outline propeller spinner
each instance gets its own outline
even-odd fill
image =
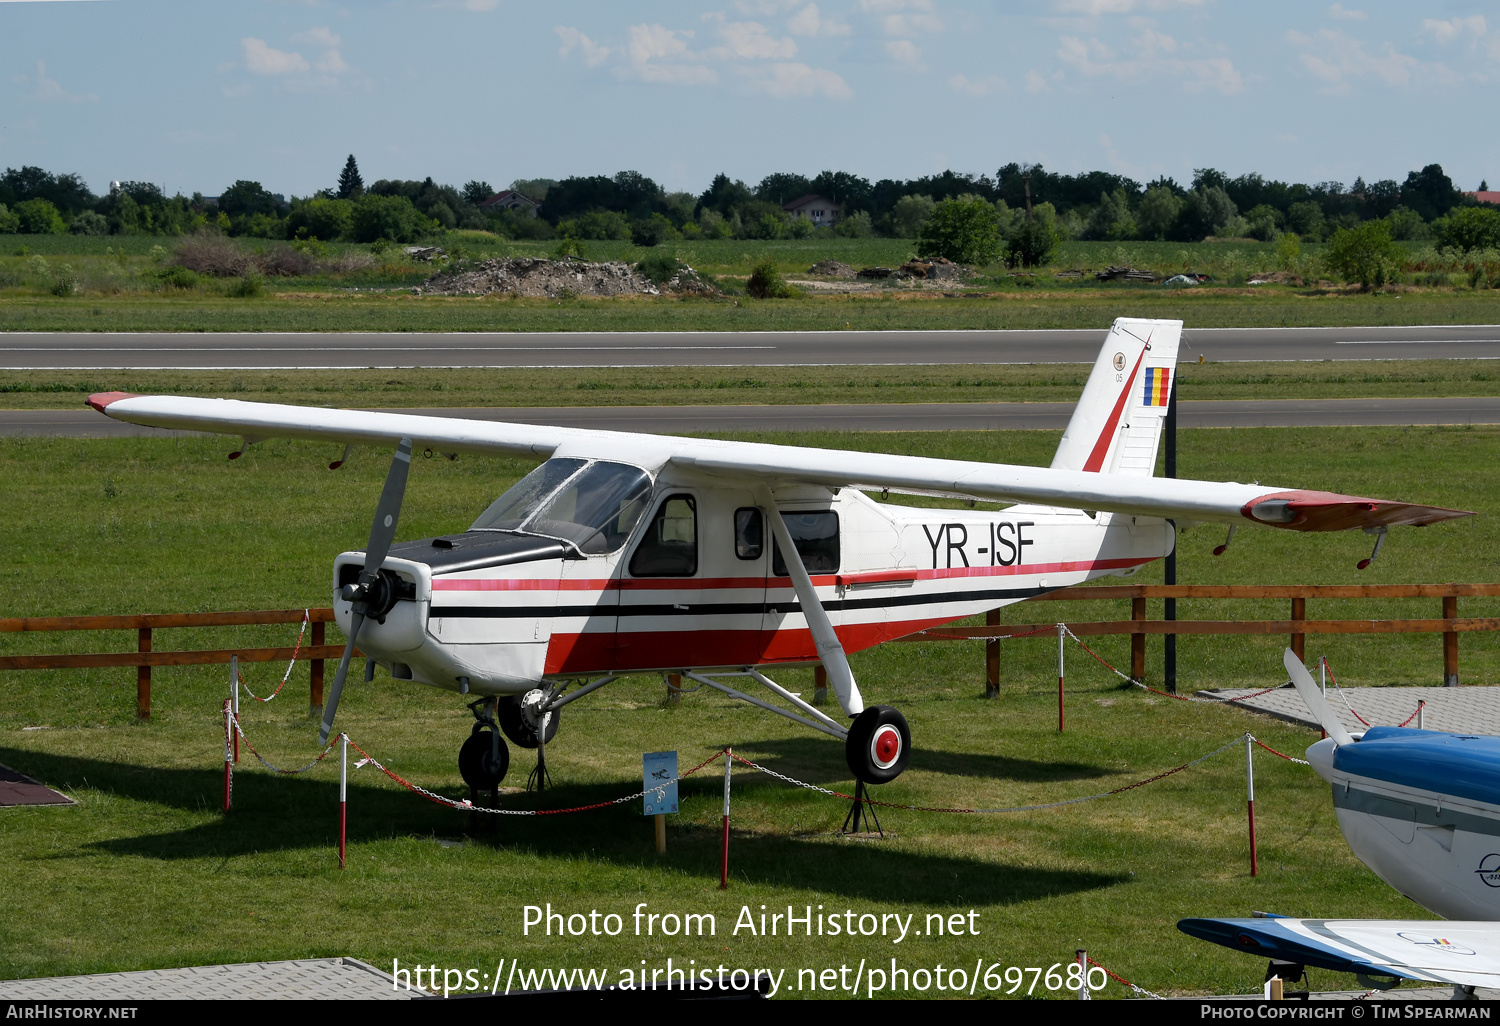
[[[334,678],[321,725],[319,744],[326,744],[332,728],[343,686],[362,626],[372,608],[386,606],[387,591],[394,584],[382,576],[380,570],[395,536],[411,461],[412,439],[403,437],[397,446],[376,510],[365,552],[365,563],[357,582],[343,586],[342,597],[352,603],[352,621],[348,639]]]

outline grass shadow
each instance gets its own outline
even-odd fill
[[[912,748],[909,769],[985,779],[1033,782],[1056,782],[1099,778],[1117,771],[1105,767],[1086,763],[1042,761],[985,753],[968,753]],[[827,785],[841,781],[853,786],[842,745],[835,741],[809,737],[757,741],[744,744],[745,751],[770,752],[770,758],[760,757],[755,760],[777,771],[807,782]]]
[[[735,831],[731,846],[732,879],[741,883],[786,885],[849,898],[936,903],[1006,904],[1117,885],[1127,879],[1118,874],[1025,867],[971,857],[912,851],[885,843]],[[348,791],[348,838],[351,845],[403,837],[455,836],[474,829],[478,842],[547,858],[576,859],[581,853],[616,864],[656,872],[670,870],[716,886],[719,873],[720,832],[711,827],[675,819],[669,856],[656,857],[636,802],[566,816],[481,818],[441,807],[408,793],[371,783],[351,782]],[[337,780],[283,777],[244,771],[235,778],[233,812],[184,829],[90,842],[85,847],[109,854],[172,861],[336,847]],[[213,770],[168,769],[0,748],[0,760],[61,789],[89,788],[124,798],[194,812],[213,812],[222,804],[222,773]],[[506,796],[506,808],[555,809],[611,800],[631,784],[562,785],[546,793]],[[719,791],[713,780],[683,782],[682,802],[717,802]]]

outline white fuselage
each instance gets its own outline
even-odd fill
[[[358,646],[399,677],[458,691],[462,677],[476,694],[521,694],[544,680],[616,672],[730,668],[817,662],[817,652],[788,575],[775,572],[769,531],[758,551],[748,557],[737,533],[737,513],[758,507],[755,492],[710,475],[674,469],[655,480],[647,509],[627,541],[613,552],[591,555],[560,551],[545,558],[449,570],[411,555],[418,542],[397,546],[383,565],[411,585],[411,598],[396,603],[381,623],[366,622]],[[775,499],[782,516],[821,537],[804,556],[812,581],[845,650],[850,652],[1108,574],[1126,575],[1172,550],[1171,526],[1157,518],[1023,506],[994,511],[919,508],[877,502],[855,489],[778,488]],[[696,547],[692,573],[654,574],[633,559],[653,521],[651,511],[674,499],[694,516],[673,526]],[[363,562],[363,553],[348,552],[335,561],[335,586]],[[335,597],[335,615],[346,633],[350,625],[350,603]]]

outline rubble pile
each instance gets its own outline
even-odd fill
[[[810,268],[808,273],[823,276],[841,279],[852,279],[856,277],[857,272],[855,268],[850,265],[832,259],[820,261]]]
[[[620,262],[594,263],[569,259],[557,261],[538,258],[495,258],[466,269],[442,272],[432,277],[418,289],[419,293],[438,295],[485,295],[498,292],[530,297],[608,296],[634,294],[659,295],[661,290],[631,265]]]
[[[1095,272],[1095,279],[1102,281],[1128,280],[1149,281],[1156,281],[1156,276],[1152,271],[1137,269],[1126,266],[1115,266],[1111,265],[1101,272]]]
[[[944,257],[936,257],[929,259],[919,259],[907,261],[896,272],[896,277],[901,278],[948,279],[961,279],[970,273],[966,268]]]

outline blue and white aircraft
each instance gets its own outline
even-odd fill
[[[1283,659],[1294,686],[1328,736],[1309,747],[1305,755],[1316,772],[1330,784],[1339,825],[1355,854],[1396,890],[1447,921],[1298,919],[1259,913],[1252,919],[1185,919],[1177,925],[1184,933],[1273,960],[1358,974],[1362,982],[1416,980],[1452,985],[1461,992],[1500,986],[1500,738],[1393,727],[1373,727],[1356,736],[1346,731],[1299,659],[1288,649]]]

